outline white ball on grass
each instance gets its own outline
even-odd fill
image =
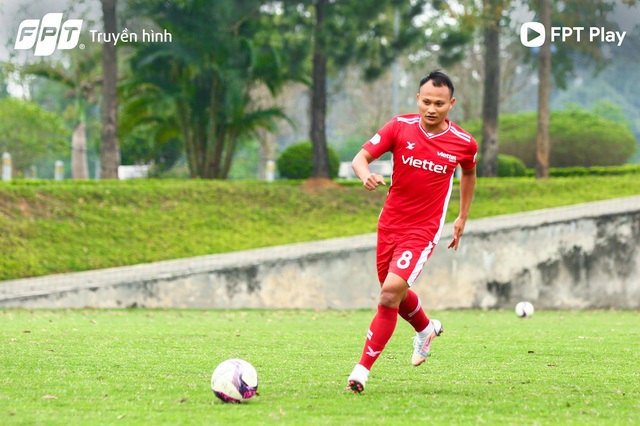
[[[228,359],[219,364],[214,371],[211,378],[211,387],[216,397],[225,402],[230,403],[240,403],[248,400],[257,395],[258,381],[257,371],[249,362],[239,359]]]
[[[517,304],[515,308],[515,312],[518,317],[523,318],[527,318],[533,316],[534,312],[534,308],[532,304],[530,302],[526,301],[522,301]]]

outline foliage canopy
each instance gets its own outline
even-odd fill
[[[255,129],[272,127],[274,118],[283,116],[281,109],[261,105],[252,98],[252,90],[260,86],[267,87],[273,94],[292,77],[287,66],[282,66],[282,51],[263,38],[262,1],[256,0],[201,2],[196,0],[161,3],[151,0],[134,0],[128,5],[130,12],[144,17],[143,21],[172,33],[172,43],[137,43],[131,59],[131,67],[136,72],[123,86],[132,100],[144,97],[165,108],[159,111],[154,107],[141,111],[140,122],[149,122],[154,115],[162,120],[174,116],[164,122],[173,127],[184,143],[191,176],[214,179],[227,178],[236,149]]]
[[[12,155],[12,164],[15,171],[25,171],[32,165],[49,168],[53,171],[55,160],[69,158],[69,146],[71,131],[66,127],[63,119],[56,114],[44,110],[37,104],[12,98],[0,99],[0,154],[7,152]],[[49,164],[42,164],[46,160],[51,160]]]

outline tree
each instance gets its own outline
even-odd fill
[[[4,62],[0,61],[0,99],[3,99],[9,96],[7,84],[6,79],[6,65]]]
[[[539,51],[538,58],[539,63],[538,68],[539,91],[538,92],[538,121],[536,145],[536,178],[541,179],[545,179],[549,177],[549,169],[550,165],[549,156],[549,144],[550,101],[551,81],[551,50],[550,37],[551,15],[551,7],[550,0],[539,0],[540,21],[545,27],[545,42],[541,47]]]
[[[53,175],[53,162],[57,159],[68,158],[68,141],[71,134],[60,115],[43,110],[40,106],[35,103],[11,98],[0,99],[0,155],[5,152],[11,153],[14,170],[25,171],[31,166],[45,166]],[[44,160],[50,160],[47,165]]]
[[[407,46],[424,40],[423,28],[413,20],[423,12],[424,2],[407,2],[391,0],[365,0],[358,2],[346,2],[323,0],[300,0],[282,3],[282,14],[287,17],[291,29],[302,28],[312,41],[311,62],[312,63],[310,113],[311,117],[310,136],[313,145],[314,163],[314,177],[323,178],[330,178],[326,134],[327,94],[327,82],[331,72],[345,67],[350,63],[358,62],[366,79],[374,79],[380,75],[383,69],[402,53]],[[401,24],[396,36],[394,32],[394,14],[397,9]]]
[[[146,85],[142,86],[135,84],[135,80],[127,82],[125,78],[125,82],[120,89],[121,95],[124,100],[121,104],[120,117],[118,125],[119,140],[122,156],[122,164],[134,164],[138,163],[153,164],[154,168],[153,173],[160,174],[169,170],[178,160],[184,151],[184,145],[182,140],[174,101],[152,85]]]
[[[77,50],[70,50],[64,61],[41,61],[24,65],[21,69],[22,74],[42,77],[60,84],[68,88],[67,96],[74,99],[73,113],[74,119],[71,149],[71,162],[72,178],[77,179],[88,179],[87,146],[87,110],[90,105],[97,103],[96,87],[100,84],[101,79],[98,68],[100,50],[87,48],[83,51]]]
[[[484,68],[483,116],[483,124],[481,149],[482,163],[480,175],[486,177],[496,177],[498,173],[498,122],[500,91],[500,25],[505,1],[500,0],[483,0],[483,12],[485,17],[484,30],[485,59]]]
[[[464,16],[468,26],[477,28],[478,32],[482,34],[482,73],[477,68],[468,74],[481,74],[482,86],[482,119],[483,123],[479,156],[482,158],[479,169],[479,175],[486,177],[498,177],[498,157],[499,151],[498,130],[499,108],[503,97],[501,86],[505,86],[508,96],[513,79],[508,66],[501,67],[501,62],[506,56],[517,63],[519,59],[517,55],[504,55],[502,50],[509,47],[501,44],[501,32],[503,27],[509,27],[509,12],[513,6],[513,0],[482,0],[479,6],[476,1],[472,0],[467,2],[462,2],[465,7]],[[505,79],[501,68],[506,68]],[[472,53],[474,49],[473,42],[470,49]],[[469,119],[469,114],[464,118]],[[467,107],[470,102],[466,102]]]
[[[258,129],[272,126],[274,118],[284,116],[279,108],[264,108],[253,103],[250,94],[254,85],[263,84],[274,94],[296,73],[282,48],[273,43],[265,28],[272,26],[262,8],[264,2],[256,0],[202,2],[197,0],[188,0],[180,2],[159,2],[151,0],[134,0],[128,5],[132,14],[146,17],[145,25],[172,34],[172,43],[137,43],[130,63],[133,73],[126,85],[131,88],[136,87],[168,102],[175,113],[177,126],[184,144],[191,177],[226,179],[235,154],[239,146]],[[276,35],[277,40],[281,41],[281,35]]]
[[[119,146],[117,137],[118,115],[118,108],[117,85],[118,75],[116,45],[112,43],[103,43],[102,52],[102,106],[101,110],[102,118],[101,143],[100,155],[101,161],[101,169],[100,178],[105,179],[118,179],[118,167],[120,163]],[[108,34],[115,34],[117,30],[116,14],[117,0],[101,0],[103,15],[104,32]]]
[[[481,150],[482,161],[480,172],[482,176],[495,176],[496,157],[499,151],[496,131],[499,105],[504,96],[500,96],[498,91],[507,81],[498,84],[497,71],[513,72],[517,67],[500,67],[500,61],[512,59],[515,55],[511,53],[505,58],[506,49],[512,50],[514,46],[500,45],[500,27],[508,28],[509,10],[518,3],[511,0],[482,0],[482,12],[476,11],[475,14],[484,18],[471,20],[472,26],[478,26],[482,29],[484,45],[484,70],[482,78],[484,85],[483,96],[483,128]],[[577,43],[575,39],[566,43],[554,43],[553,64],[551,68],[551,56],[543,50],[536,50],[536,55],[529,55],[529,59],[535,59],[540,83],[538,105],[541,109],[539,142],[541,159],[547,163],[540,165],[541,173],[548,167],[548,135],[545,136],[545,130],[548,126],[549,107],[548,102],[551,90],[551,74],[558,87],[565,88],[567,80],[574,72],[574,64],[582,62],[595,68],[596,72],[606,64],[603,52],[597,43],[585,43],[583,35],[583,42]],[[569,0],[548,3],[551,16],[546,27],[548,32],[550,26],[585,27],[593,26],[613,28],[607,20],[607,16],[613,9],[616,2],[609,0]],[[476,0],[458,2],[458,6],[464,6],[466,16],[472,15],[476,5]],[[529,2],[530,9],[538,12],[537,20],[541,21],[539,0]],[[516,42],[519,52],[523,51],[520,41]],[[546,37],[548,47],[549,33]],[[549,63],[545,63],[548,55]],[[627,3],[636,3],[632,0]]]
[[[327,101],[326,86],[328,53],[327,48],[327,36],[325,26],[325,19],[326,9],[328,4],[328,0],[316,0],[314,5],[316,20],[315,20],[313,44],[312,65],[311,108],[311,120],[310,137],[312,142],[313,164],[313,176],[317,177],[330,178],[330,171],[328,151],[326,135],[326,106]]]
[[[615,24],[609,21],[610,14],[615,8],[617,2],[613,0],[568,0],[553,3],[549,0],[537,0],[531,4],[538,14],[540,22],[545,25],[546,33],[545,42],[540,48],[538,55],[539,77],[538,114],[539,134],[537,139],[538,161],[536,168],[536,178],[548,178],[549,156],[549,146],[548,126],[550,110],[549,104],[552,81],[551,75],[558,88],[566,88],[568,78],[575,74],[575,63],[581,61],[586,65],[593,67],[596,74],[606,66],[607,60],[602,46],[598,43],[592,43],[582,38],[580,42],[576,37],[567,39],[567,42],[554,43],[552,52],[550,33],[550,26],[581,27],[597,27],[616,28]],[[630,5],[636,4],[637,0],[628,0],[624,3]]]

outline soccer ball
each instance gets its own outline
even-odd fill
[[[228,359],[219,364],[215,369],[211,378],[211,388],[216,397],[225,402],[230,403],[240,403],[248,400],[257,395],[258,381],[257,371],[249,362],[239,359]]]
[[[533,305],[529,302],[528,301],[524,301],[518,303],[515,308],[515,312],[518,317],[523,318],[531,317],[534,313],[534,309]]]

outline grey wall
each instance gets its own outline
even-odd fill
[[[530,300],[538,308],[605,308],[640,309],[640,196],[622,199],[469,221],[457,252],[445,249],[451,237],[451,225],[446,228],[441,241],[414,287],[427,309],[465,308],[511,308],[520,300]],[[375,269],[375,234],[354,237],[147,264],[79,273],[0,282],[0,307],[87,307],[280,308],[350,309],[375,307],[379,289]]]
[[[556,209],[529,214],[474,222],[472,234],[464,237],[463,245],[455,255],[442,250],[433,256],[429,269],[425,271],[424,290],[419,291],[425,306],[432,308],[480,308],[513,307],[519,300],[530,300],[536,307],[561,309],[598,308],[640,309],[640,197],[632,203],[592,204],[574,208]]]

